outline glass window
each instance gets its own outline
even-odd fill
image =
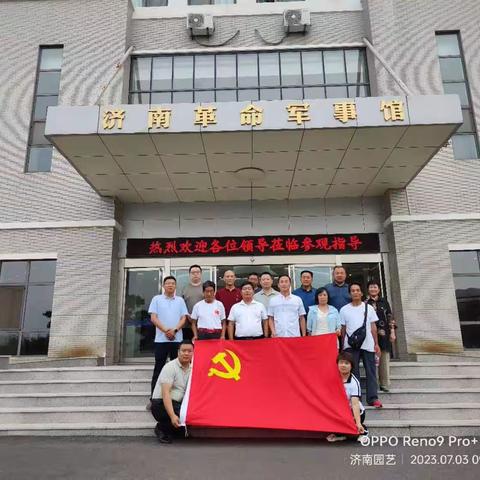
[[[54,286],[53,285],[31,285],[28,287],[25,311],[25,315],[23,329],[26,331],[39,331],[49,329],[52,313],[53,294]]]
[[[236,88],[236,55],[216,55],[216,88]]]
[[[60,70],[63,56],[63,47],[40,47],[38,64],[39,70],[36,79],[35,93],[33,101],[33,109],[32,122],[30,126],[25,168],[25,172],[48,172],[51,170],[52,148],[37,149],[31,145],[50,145],[49,141],[44,137],[44,123],[38,123],[39,120],[44,121],[46,118],[48,106],[58,105],[58,97],[61,74]]]
[[[0,284],[14,284],[25,283],[27,276],[28,262],[24,261],[5,261],[0,264]]]
[[[324,82],[322,52],[318,51],[307,51],[302,53],[302,60],[304,83],[306,85],[316,85],[325,83]]]
[[[461,58],[440,58],[440,67],[443,81],[447,82],[450,81],[461,81],[465,79],[464,74],[462,60]]]
[[[254,87],[258,85],[257,54],[240,54],[238,57],[238,87]]]
[[[328,87],[327,85],[326,90],[326,97],[329,98],[348,98],[348,91],[346,86],[340,86]]]
[[[48,351],[49,334],[48,330],[43,332],[25,333],[22,336],[20,355],[45,355]]]
[[[236,90],[217,90],[216,93],[216,101],[226,102],[231,101],[236,101],[237,99],[237,94]]]
[[[34,114],[34,120],[45,120],[47,113],[47,108],[50,106],[54,106],[58,104],[58,96],[45,96],[37,97],[35,101]]]
[[[132,90],[136,91],[143,90],[150,90],[151,58],[149,57],[139,57],[132,60]]]
[[[195,93],[195,97],[194,101],[197,102],[210,102],[215,101],[215,93],[212,89],[211,91],[196,91]]]
[[[478,255],[478,251],[451,251],[450,256],[452,265],[452,269],[453,273],[480,273],[480,267]]]
[[[143,93],[137,92],[139,93],[131,93],[130,96],[130,103],[133,104],[149,104],[150,102],[150,94],[148,93]],[[152,103],[157,103],[153,101],[153,99],[152,98]],[[153,93],[152,96],[154,95]]]
[[[58,94],[59,90],[60,78],[60,72],[40,72],[38,76],[37,94],[39,95],[54,94]]]
[[[49,333],[51,323],[56,262],[52,260],[40,260],[36,261],[5,261],[0,264],[0,354],[17,354],[19,348],[22,355],[47,354]]]
[[[166,56],[164,57],[154,57],[152,67],[152,90],[170,90],[172,87],[172,56]]]
[[[238,101],[264,99],[280,99],[325,98],[325,85],[329,85],[328,95],[334,97],[361,97],[370,95],[368,81],[366,57],[364,49],[336,50],[321,51],[321,50],[243,53],[227,53],[188,55],[166,55],[137,59],[144,64],[132,63],[132,71],[129,101],[136,104],[147,103]],[[152,64],[150,78],[146,78],[150,68],[149,60]],[[139,92],[140,88],[144,89],[150,82],[151,87]],[[326,77],[324,71],[324,54],[325,55]]]
[[[55,282],[56,264],[56,260],[43,260],[41,261],[32,261],[31,263],[29,281],[31,283],[51,283]]]
[[[214,55],[199,55],[195,57],[195,89],[214,89]],[[212,93],[212,99],[213,97],[213,91]]]
[[[171,92],[153,92],[151,95],[151,104],[157,104],[172,103],[172,96]]]
[[[30,147],[28,151],[27,164],[27,172],[49,172],[51,168],[52,150],[53,152],[52,146],[47,146],[45,147]]]
[[[164,6],[168,6],[168,0],[141,0],[139,1],[143,1],[143,6],[148,7]]]
[[[474,134],[468,135],[463,134],[459,135],[457,134],[452,137],[453,148],[454,154],[456,159],[463,160],[474,159],[478,158],[478,153],[475,135]]]
[[[346,82],[345,68],[344,57],[343,51],[325,51],[323,55],[324,59],[325,79],[326,84],[345,84]],[[328,98],[328,92],[327,95]]]
[[[278,100],[281,98],[280,89],[260,89],[260,100]]]
[[[258,89],[246,89],[242,90],[238,90],[238,101],[250,101],[259,100],[259,94]]]
[[[0,355],[17,355],[18,349],[19,333],[12,331],[0,331]]]
[[[57,48],[42,48],[40,54],[40,70],[60,70],[62,65],[63,55],[63,47]]]
[[[24,290],[24,286],[0,286],[0,305],[2,306],[0,309],[0,329],[19,329],[21,322],[21,314],[23,302]]]
[[[281,82],[283,86],[295,86],[302,85],[302,78],[301,65],[300,52],[280,52],[281,78]]]
[[[468,106],[469,102],[466,85],[463,81],[460,83],[444,83],[443,85],[445,94],[455,94],[459,95],[462,106]]]
[[[173,95],[173,103],[192,103],[193,101],[193,91],[186,91],[184,92],[174,92]]]
[[[345,56],[347,72],[347,77],[348,83],[365,83],[368,81],[367,76],[366,62],[365,51],[356,49],[354,50],[345,50]]]
[[[459,45],[458,38],[457,34],[436,34],[437,47],[439,56],[460,56],[460,50]]]
[[[44,137],[45,131],[45,122],[36,122],[33,124],[31,140],[32,145],[49,145],[49,141]]]
[[[260,53],[259,56],[260,85],[263,86],[278,86],[280,83],[279,74],[279,70],[278,53]]]
[[[283,88],[282,91],[282,99],[302,100],[303,98],[303,92],[302,88]]]
[[[304,90],[304,98],[307,99],[325,98],[325,88],[323,87],[305,87]]]
[[[174,71],[173,88],[181,90],[184,89],[193,89],[193,56],[174,56]]]
[[[463,123],[457,132],[462,133],[469,133],[474,132],[474,125],[472,116],[469,109],[462,109]]]

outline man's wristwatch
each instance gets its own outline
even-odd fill
[[[175,334],[179,331],[178,330],[176,327],[174,330]]]

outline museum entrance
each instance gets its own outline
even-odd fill
[[[300,272],[306,269],[314,273],[313,286],[318,288],[331,281],[333,267],[337,264],[343,264],[347,271],[347,282],[355,281],[363,285],[365,293],[368,281],[376,279],[382,286],[382,291],[386,292],[385,281],[380,254],[365,255],[323,256],[319,255],[302,257],[296,256],[283,256],[258,258],[258,264],[250,258],[238,257],[216,257],[197,259],[168,259],[156,264],[154,260],[143,260],[127,259],[122,271],[123,293],[123,302],[122,335],[120,347],[122,361],[150,361],[153,355],[153,348],[155,329],[150,320],[148,309],[152,298],[161,291],[162,279],[167,275],[174,275],[177,280],[177,291],[181,292],[184,286],[188,284],[188,269],[191,264],[198,264],[202,266],[202,280],[214,280],[219,288],[223,287],[223,275],[226,270],[233,270],[236,275],[236,285],[240,286],[252,272],[259,274],[266,271],[271,272],[274,278],[274,286],[277,285],[278,277],[283,274],[289,274],[292,279],[292,290],[300,286]]]

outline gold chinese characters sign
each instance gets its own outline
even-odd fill
[[[148,110],[147,124],[149,130],[169,129],[174,113],[171,108],[156,107]],[[311,121],[310,112],[310,104],[306,102],[290,103],[285,108],[286,120],[301,126]],[[357,120],[357,107],[355,101],[333,102],[331,107],[334,120],[344,124]],[[400,100],[394,100],[386,101],[382,100],[379,104],[379,111],[383,113],[384,122],[405,121],[405,113],[404,102]],[[240,126],[250,126],[254,127],[263,125],[265,112],[263,108],[252,103],[239,111],[239,120]],[[122,130],[128,113],[123,109],[110,108],[103,111],[102,126],[104,130]],[[217,124],[217,108],[213,106],[198,106],[193,109],[193,125],[198,125],[204,128]]]

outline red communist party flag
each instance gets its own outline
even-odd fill
[[[278,338],[246,341],[196,341],[193,366],[189,384],[182,406],[182,418],[188,426],[271,429],[344,433],[353,435],[357,433],[352,414],[336,364],[337,348],[337,337],[333,334],[299,338]]]

